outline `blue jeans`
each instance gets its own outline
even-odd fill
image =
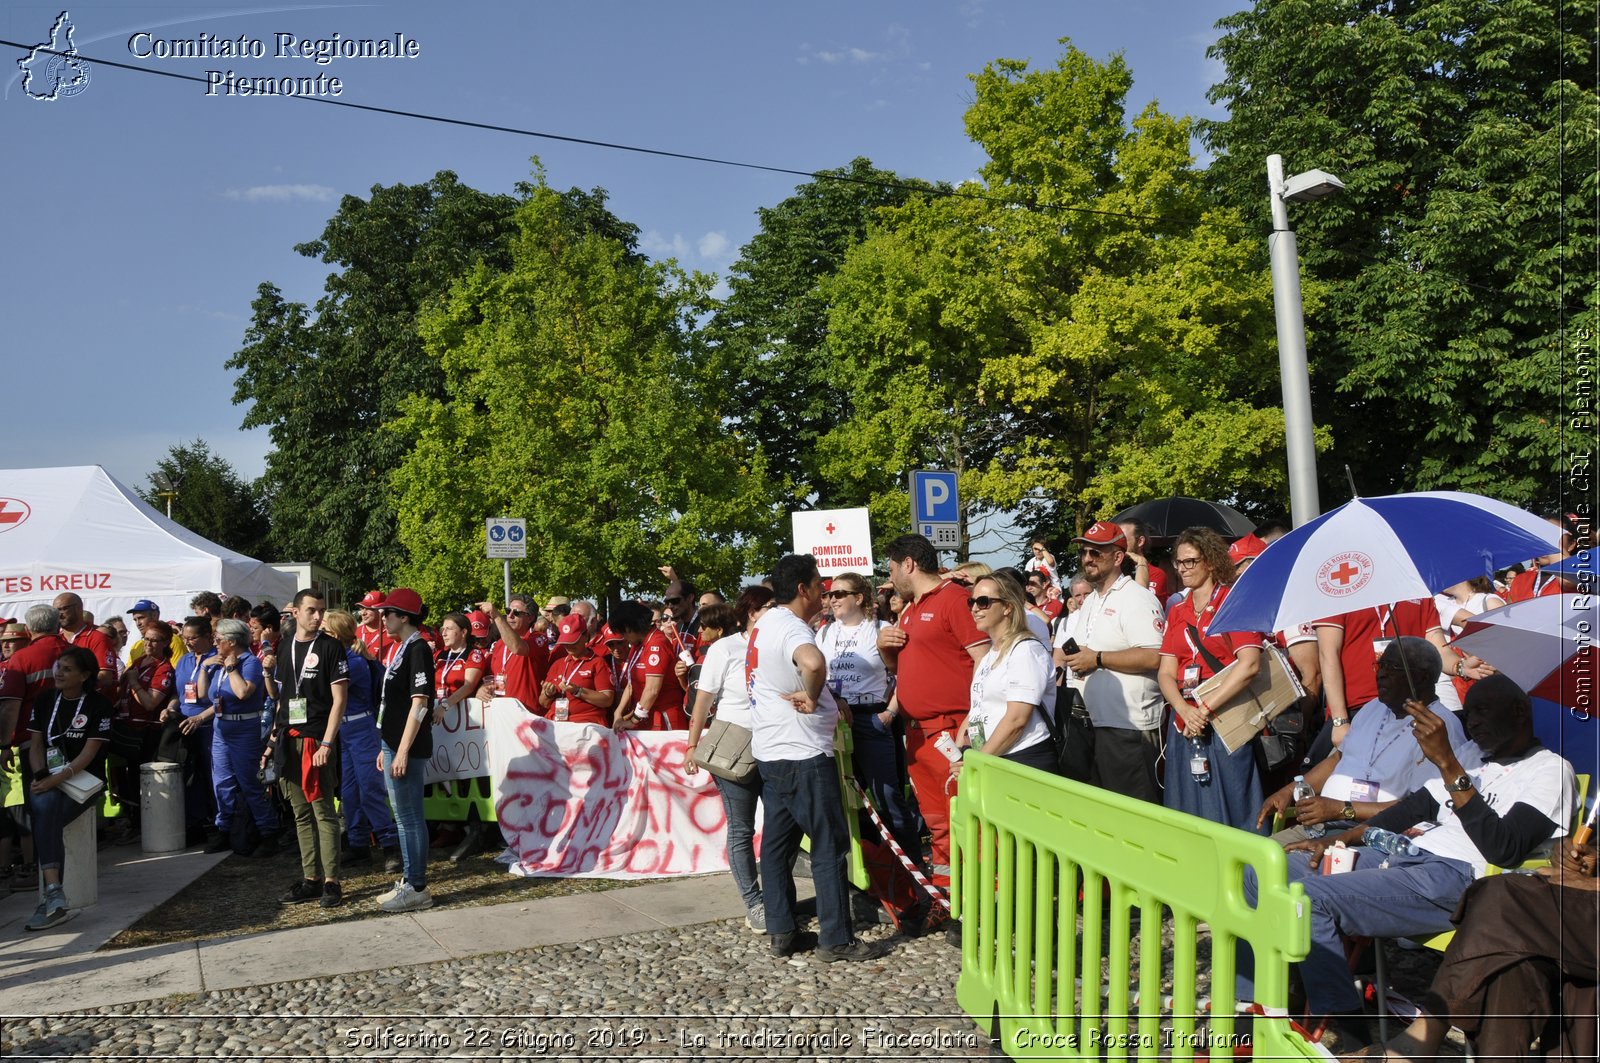
[[[403,878],[417,891],[425,890],[429,845],[429,836],[424,814],[424,799],[427,759],[409,756],[406,775],[398,780],[391,775],[395,751],[384,742],[383,747],[385,768],[383,779],[394,814],[403,862]]]
[[[1387,869],[1379,866],[1384,854],[1357,846],[1355,870],[1325,877],[1311,864],[1306,852],[1287,852],[1289,883],[1302,882],[1311,903],[1311,949],[1300,970],[1311,1015],[1360,1014],[1363,1003],[1350,975],[1339,935],[1393,937],[1442,932],[1451,929],[1451,914],[1474,877],[1470,864],[1424,852],[1416,856],[1389,856]],[[1253,957],[1241,942],[1236,989],[1239,1000],[1254,1000]],[[1259,892],[1253,868],[1245,867],[1244,891],[1247,902],[1254,907]]]
[[[98,796],[80,804],[59,789],[52,789],[40,794],[32,794],[30,811],[37,863],[41,869],[61,869],[64,862],[64,831],[67,825],[97,804]]]
[[[746,909],[763,904],[754,848],[754,832],[757,804],[762,795],[762,781],[759,773],[747,782],[735,782],[713,775],[713,779],[722,797],[726,814],[726,851],[731,872]]]
[[[922,862],[921,832],[916,813],[907,799],[898,757],[899,737],[869,710],[853,712],[851,729],[854,746],[851,759],[856,773],[895,840],[913,862]]]
[[[376,759],[382,745],[375,721],[368,712],[355,718],[345,717],[337,735],[341,761],[340,800],[345,819],[347,836],[351,847],[369,847],[374,836],[379,846],[386,849],[397,844],[397,835],[387,796],[388,788],[376,769]]]
[[[763,782],[764,828],[760,865],[767,930],[772,935],[794,932],[797,925],[794,909],[797,897],[791,869],[803,834],[811,838],[811,861],[822,947],[838,947],[853,939],[846,869],[848,834],[836,765],[833,756],[821,754],[800,761],[756,761]]]

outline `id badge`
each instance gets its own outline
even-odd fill
[[[554,712],[553,719],[558,722],[566,722],[569,718],[570,699],[565,697],[554,699],[553,706]]]
[[[58,747],[50,746],[47,750],[47,769],[50,774],[55,774],[67,769],[69,762],[63,752]]]
[[[1367,780],[1353,780],[1351,786],[1348,800],[1352,802],[1374,802],[1379,800],[1379,787],[1375,781]]]
[[[288,723],[293,726],[302,725],[308,723],[308,709],[307,698],[291,698],[288,703]]]
[[[1186,698],[1192,698],[1193,692],[1200,682],[1200,669],[1198,665],[1193,664],[1185,666],[1181,691]]]
[[[183,692],[183,702],[193,704],[198,702],[198,686],[195,682],[184,683]]]
[[[436,686],[436,702],[443,702],[448,696],[446,689],[442,686]]]
[[[1373,647],[1375,660],[1380,659],[1392,640],[1385,638],[1373,640]]]

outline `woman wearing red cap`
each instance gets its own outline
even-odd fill
[[[605,727],[611,723],[611,709],[616,699],[610,667],[595,655],[588,642],[586,622],[581,615],[568,615],[560,620],[556,647],[566,651],[551,663],[540,689],[539,703],[544,715],[556,722],[590,723]]]
[[[386,597],[382,609],[384,626],[396,647],[386,667],[379,692],[379,726],[383,747],[376,764],[384,777],[398,830],[404,875],[394,888],[379,898],[379,907],[386,911],[399,912],[428,908],[434,903],[426,888],[429,838],[423,809],[426,765],[433,752],[430,720],[436,676],[432,652],[418,630],[426,610],[416,592],[409,588],[395,588]]]

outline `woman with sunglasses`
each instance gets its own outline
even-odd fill
[[[212,740],[212,782],[217,810],[218,839],[205,847],[209,853],[231,849],[235,817],[247,815],[254,823],[259,836],[250,855],[264,857],[276,854],[278,821],[259,775],[265,745],[260,724],[265,695],[262,666],[250,649],[251,639],[247,623],[231,618],[216,622],[216,654],[200,663],[201,688],[208,694],[216,711]]]
[[[1257,834],[1256,818],[1263,801],[1263,789],[1251,742],[1230,754],[1210,725],[1213,707],[1226,704],[1255,678],[1260,666],[1262,634],[1244,632],[1212,632],[1209,626],[1236,576],[1225,541],[1212,529],[1194,526],[1180,533],[1174,551],[1174,564],[1187,595],[1170,609],[1157,679],[1171,715],[1166,740],[1165,806]],[[1222,686],[1202,700],[1195,695],[1196,686],[1237,660]]]
[[[975,582],[969,604],[976,627],[991,640],[991,649],[975,667],[970,689],[971,707],[963,728],[958,729],[957,747],[971,748],[1053,774],[1059,772],[1046,714],[1055,711],[1053,664],[1045,646],[1030,628],[1026,602],[1019,581],[986,575]],[[950,765],[953,776],[960,771],[960,760]]]
[[[829,686],[849,716],[854,744],[852,759],[856,775],[903,850],[914,859],[920,855],[920,834],[915,816],[906,801],[898,748],[903,726],[897,728],[898,708],[891,700],[892,684],[877,645],[879,631],[888,625],[867,613],[874,598],[865,578],[855,573],[842,573],[834,577],[827,595],[834,618],[819,634],[817,642],[827,664]]]
[[[427,890],[428,832],[424,811],[425,768],[433,752],[431,721],[436,677],[432,651],[418,630],[427,613],[418,593],[409,588],[396,588],[386,596],[381,613],[387,634],[397,647],[385,669],[378,690],[378,723],[382,747],[375,764],[384,779],[397,828],[402,860],[402,878],[377,901],[381,910],[401,913],[431,907],[434,901]]]
[[[68,824],[98,804],[98,796],[79,803],[59,786],[83,770],[103,776],[103,751],[111,733],[114,708],[95,688],[100,668],[95,655],[82,647],[68,646],[54,665],[54,689],[39,693],[32,706],[28,754],[29,808],[38,863],[43,882],[40,902],[25,928],[37,932],[67,921],[74,914],[68,909],[62,879],[65,849],[63,833]]]

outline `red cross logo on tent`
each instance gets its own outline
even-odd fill
[[[0,498],[0,533],[14,529],[26,521],[31,514],[31,507],[25,502],[19,499],[11,498]]]
[[[1323,563],[1317,570],[1316,581],[1318,587],[1326,596],[1341,597],[1357,592],[1370,581],[1375,567],[1371,557],[1359,551],[1346,551],[1335,555]]]

